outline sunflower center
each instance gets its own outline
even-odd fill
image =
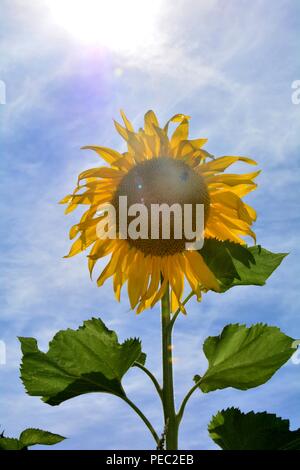
[[[204,220],[206,220],[209,212],[210,198],[204,178],[182,161],[171,158],[161,157],[144,161],[136,165],[124,176],[117,189],[112,203],[116,209],[117,217],[117,231],[122,234],[122,229],[119,223],[119,216],[120,196],[126,196],[128,207],[138,204],[145,206],[149,214],[147,224],[148,238],[132,238],[127,232],[126,237],[129,244],[147,255],[160,256],[172,255],[184,251],[186,243],[194,241],[186,238],[183,221],[181,225],[181,234],[179,238],[175,228],[175,215],[170,211],[170,235],[166,240],[162,228],[162,218],[159,219],[158,236],[154,239],[152,235],[151,227],[153,223],[151,216],[151,206],[165,204],[170,207],[175,204],[180,205],[183,219],[185,205],[189,205],[190,209],[191,226],[194,231],[197,227],[196,223],[197,205],[204,205]],[[128,227],[133,218],[128,216]]]

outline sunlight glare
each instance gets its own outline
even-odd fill
[[[81,42],[104,45],[115,50],[134,50],[147,43],[154,36],[157,17],[161,0],[49,0],[48,4],[53,20]]]

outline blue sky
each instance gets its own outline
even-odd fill
[[[128,47],[116,30],[113,46],[103,36],[100,42],[83,40],[85,35],[66,27],[49,9],[49,0],[0,0],[0,78],[7,87],[6,105],[0,105],[0,144],[1,212],[0,337],[7,345],[7,365],[0,365],[0,423],[7,435],[15,436],[26,427],[41,427],[70,438],[56,447],[63,449],[130,449],[153,448],[150,434],[134,413],[115,397],[92,394],[80,397],[56,407],[50,407],[34,397],[27,396],[19,379],[20,351],[16,336],[35,336],[44,350],[58,329],[76,328],[87,318],[98,316],[123,339],[129,336],[139,336],[148,355],[148,367],[160,376],[160,331],[158,306],[137,316],[130,310],[125,294],[120,305],[114,300],[109,282],[99,289],[90,281],[84,255],[69,260],[63,259],[69,248],[68,230],[78,217],[78,213],[65,217],[57,201],[73,188],[78,173],[99,163],[92,153],[79,151],[82,145],[95,144],[124,149],[113,128],[112,119],[119,117],[119,109],[123,108],[136,126],[141,126],[143,114],[149,109],[154,109],[162,122],[178,112],[191,115],[191,135],[209,138],[207,149],[215,155],[247,155],[257,160],[263,172],[259,178],[259,190],[247,198],[259,213],[255,228],[259,243],[273,251],[291,253],[264,287],[237,287],[222,296],[207,294],[201,304],[191,301],[187,316],[178,319],[174,342],[177,403],[190,387],[193,375],[204,371],[206,363],[201,350],[202,341],[209,335],[219,334],[225,324],[232,322],[252,323],[261,321],[277,326],[294,338],[300,338],[299,199],[300,106],[291,102],[291,83],[300,78],[299,33],[300,5],[297,0],[260,1],[230,0],[160,0],[146,39],[140,26]],[[290,361],[265,386],[245,392],[229,389],[204,395],[194,395],[187,408],[180,435],[180,447],[188,449],[215,449],[207,434],[206,427],[212,415],[220,409],[234,405],[244,410],[269,411],[290,419],[293,429],[300,427],[300,367]],[[158,429],[162,429],[161,414],[154,390],[139,370],[131,370],[123,381],[130,397],[136,400]],[[149,19],[147,14],[138,16],[136,21],[146,26]]]

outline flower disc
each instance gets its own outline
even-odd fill
[[[197,228],[196,221],[196,204],[204,205],[204,219],[208,217],[210,200],[208,190],[204,178],[181,160],[164,157],[154,159],[143,161],[132,168],[124,177],[118,187],[114,197],[113,204],[117,211],[117,226],[120,231],[119,216],[119,196],[126,196],[128,208],[135,204],[140,204],[146,207],[148,215],[147,226],[147,238],[132,239],[128,234],[127,239],[128,243],[146,254],[157,256],[172,255],[184,251],[186,242],[191,242],[196,239],[187,239],[184,232],[184,205],[190,204],[192,219],[189,224],[194,232]],[[160,235],[155,240],[151,234],[151,227],[154,222],[151,216],[151,207],[156,204],[158,205],[167,204],[170,209],[175,204],[179,204],[181,209],[180,228],[180,236],[176,235],[175,228],[176,220],[172,211],[170,213],[170,235],[167,239],[163,237],[162,224],[162,215],[160,214],[158,231]],[[128,226],[135,217],[129,216],[128,220]]]

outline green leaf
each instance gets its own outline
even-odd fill
[[[297,433],[297,437],[294,439],[284,444],[281,448],[281,450],[300,450],[300,428]],[[292,432],[296,435],[296,431]]]
[[[281,332],[279,328],[275,327],[271,327],[264,324],[257,324],[248,328],[244,325],[234,324],[225,327],[220,336],[209,337],[205,340],[203,349],[209,363],[208,369],[200,381],[200,388],[204,393],[219,389],[230,387],[245,390],[265,383],[295,352],[295,344],[293,339]]]
[[[27,447],[32,446],[37,444],[44,445],[53,445],[58,443],[65,439],[65,438],[57,434],[54,434],[50,432],[34,428],[30,428],[23,431],[20,435],[20,441]]]
[[[94,318],[86,322],[77,330],[70,329],[58,332],[49,344],[49,350],[46,354],[38,349],[36,340],[32,338],[20,338],[23,355],[23,359],[21,367],[21,377],[28,394],[34,396],[41,396],[44,401],[51,405],[57,405],[64,401],[82,394],[93,392],[104,392],[113,394],[122,397],[126,396],[120,381],[128,370],[141,355],[141,342],[137,339],[126,340],[123,344],[119,344],[118,339],[115,332],[108,330],[101,320]]]
[[[136,362],[142,365],[145,365],[147,356],[145,353],[141,352],[140,356],[137,360]]]
[[[273,253],[257,245],[250,247],[244,246],[228,241],[219,241],[215,239],[206,239],[203,248],[199,251],[206,263],[219,281],[223,292],[235,286],[242,285],[257,285],[262,286],[273,272],[287,255],[286,253]]]
[[[20,435],[19,439],[3,437],[0,437],[0,450],[24,450],[31,446],[39,444],[40,445],[53,445],[58,443],[65,439],[64,437],[56,434],[38,429],[29,428],[23,431]]]
[[[300,429],[293,431],[289,431],[289,421],[278,417],[274,414],[269,414],[265,412],[259,413],[250,412],[246,414],[235,408],[230,408],[219,412],[212,419],[208,427],[209,434],[216,444],[220,446],[223,450],[300,450]]]
[[[17,439],[11,438],[1,437],[0,440],[0,450],[22,450],[24,447],[21,442]]]

